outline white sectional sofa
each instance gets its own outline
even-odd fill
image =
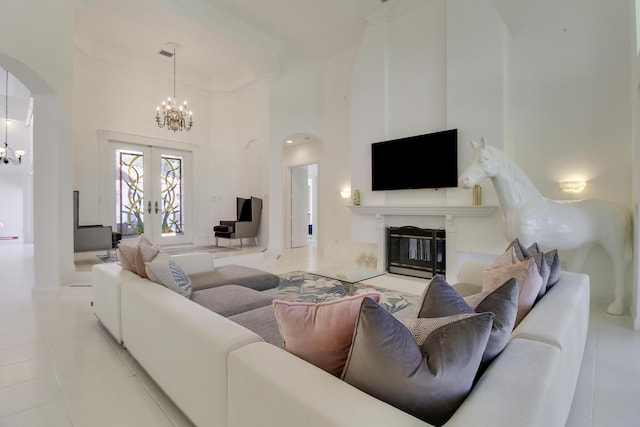
[[[125,347],[183,412],[198,426],[246,427],[251,426],[319,426],[415,427],[428,424],[365,393],[282,349],[267,343],[257,334],[151,281],[119,271],[116,265],[94,266],[95,313],[100,320]],[[589,277],[583,274],[562,272],[559,282],[541,299],[513,332],[509,343],[484,373],[466,399],[445,426],[492,426],[563,426],[568,416],[580,369],[587,331],[589,310]],[[481,283],[478,266],[462,269],[461,281]]]

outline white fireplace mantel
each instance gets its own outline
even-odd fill
[[[439,216],[445,218],[445,229],[447,233],[446,258],[447,270],[447,280],[457,280],[457,265],[458,253],[455,221],[455,217],[488,217],[496,210],[498,206],[482,205],[478,206],[472,205],[457,205],[419,206],[382,206],[360,205],[352,205],[348,207],[354,214],[365,215],[374,215],[378,220],[378,270],[382,271],[386,270],[386,217],[393,216]]]
[[[491,215],[498,206],[488,206],[484,205],[476,206],[469,205],[461,206],[449,206],[445,205],[435,206],[374,206],[352,205],[348,207],[355,213],[362,214],[375,215],[424,216],[466,216],[470,217],[487,216]]]

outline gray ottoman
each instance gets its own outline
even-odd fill
[[[278,287],[279,283],[279,277],[271,273],[254,268],[238,265],[226,265],[215,268],[213,271],[210,271],[188,275],[192,282],[192,290],[195,291],[227,285],[237,285],[260,291]]]
[[[223,286],[195,291],[191,295],[191,300],[223,316],[227,317],[266,306],[270,307],[274,298],[258,291],[241,286],[235,285],[227,285]]]

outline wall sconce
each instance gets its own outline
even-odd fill
[[[340,196],[345,199],[349,199],[351,196],[351,189],[349,188],[345,188],[340,191]]]
[[[579,193],[583,191],[585,187],[587,182],[582,180],[577,180],[575,181],[567,181],[559,182],[559,185],[563,192],[574,193]]]

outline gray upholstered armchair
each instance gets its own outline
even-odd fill
[[[94,225],[89,225],[79,226],[79,191],[73,191],[74,225],[74,252],[87,252],[105,250],[110,251],[113,246],[112,226]]]
[[[214,227],[213,229],[216,240],[216,247],[218,244],[218,239],[223,238],[230,239],[231,246],[231,239],[239,239],[241,246],[243,245],[242,238],[253,238],[257,247],[258,245],[258,231],[260,222],[262,206],[262,200],[253,196],[251,199],[237,198],[237,220],[231,221],[220,221],[220,225]]]

